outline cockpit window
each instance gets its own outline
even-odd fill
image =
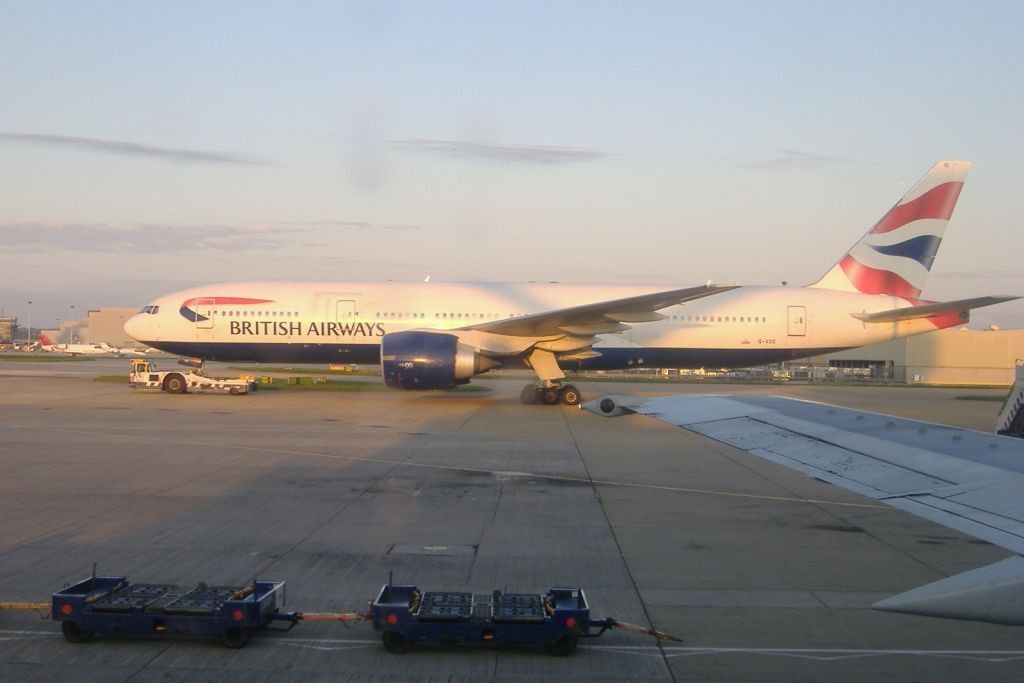
[[[141,311],[141,313],[148,314],[157,314],[159,311],[159,306],[155,305],[146,305]]]

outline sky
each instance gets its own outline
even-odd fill
[[[140,307],[157,296],[204,283],[239,280],[466,280],[697,284],[805,284],[817,280],[939,159],[966,159],[974,163],[923,295],[937,300],[1024,292],[1018,228],[1024,221],[1019,154],[1024,150],[1023,3],[1015,2],[262,2],[0,2],[0,309],[43,328],[100,306]],[[975,311],[971,326],[1024,327],[1024,301]]]

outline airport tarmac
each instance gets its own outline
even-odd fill
[[[519,380],[481,380],[485,393],[257,392],[248,396],[135,394],[122,384],[92,381],[95,375],[128,372],[126,359],[49,364],[0,363],[0,601],[48,600],[50,593],[91,573],[122,574],[137,582],[244,584],[255,576],[288,581],[287,609],[314,611],[363,610],[389,576],[428,589],[543,591],[556,584],[585,588],[594,614],[663,629],[686,641],[658,644],[646,636],[613,631],[561,659],[528,647],[418,646],[406,655],[388,654],[369,624],[303,623],[288,633],[260,632],[242,650],[228,650],[212,639],[104,636],[84,645],[65,642],[56,623],[27,612],[0,612],[0,680],[67,681],[571,680],[788,681],[1020,681],[1024,675],[1021,628],[879,613],[867,607],[882,597],[1003,558],[1008,552],[700,437],[639,416],[607,420],[573,408],[521,405]],[[792,386],[705,386],[580,382],[586,399],[603,394],[779,393],[980,429],[990,429],[1000,403],[957,400],[964,395],[1003,396],[1002,390]]]

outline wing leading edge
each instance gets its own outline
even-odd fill
[[[645,414],[802,472],[1016,552],[1024,551],[1024,440],[789,398],[754,396],[682,396],[645,399],[611,396],[590,401],[582,407],[600,415]],[[877,603],[875,608],[919,614],[1024,625],[1024,557],[1017,556],[993,565],[938,581]]]
[[[702,286],[659,292],[561,309],[507,319],[483,323],[459,329],[482,331],[496,334],[525,337],[545,337],[569,335],[585,336],[622,331],[629,328],[623,323],[648,322],[664,319],[664,315],[656,312],[660,309],[717,294],[738,288],[734,286],[706,285]]]

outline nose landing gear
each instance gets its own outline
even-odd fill
[[[521,392],[521,401],[525,404],[543,403],[547,405],[555,405],[560,403],[566,405],[580,405],[580,392],[572,385],[553,382],[527,384]]]

